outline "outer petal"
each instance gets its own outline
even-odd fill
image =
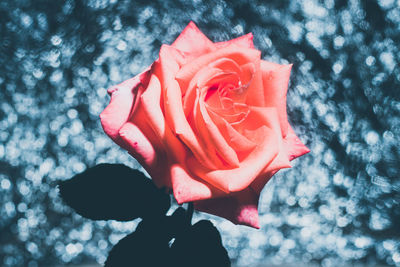
[[[286,97],[292,64],[288,65],[281,65],[261,60],[261,69],[263,78],[263,82],[265,94],[265,102],[266,106],[272,106],[277,108],[279,116],[283,138],[287,135],[288,128],[288,123],[286,107]]]
[[[283,149],[283,141],[281,141],[280,148],[281,149],[278,155],[271,164],[266,167],[258,177],[254,180],[250,186],[256,193],[260,194],[262,190],[266,184],[275,173],[281,169],[288,168],[292,167],[290,166],[288,158],[287,153],[285,149]]]
[[[220,48],[228,46],[232,44],[234,44],[241,47],[250,48],[254,48],[253,38],[253,34],[251,33],[249,33],[247,34],[234,39],[227,41],[214,43],[214,45],[218,48]]]
[[[127,143],[129,148],[128,152],[134,156],[142,165],[150,169],[156,167],[157,161],[157,154],[153,146],[147,138],[143,133],[137,126],[130,122],[128,122],[120,129],[119,134],[122,139]]]
[[[166,123],[163,113],[160,106],[161,104],[161,86],[158,77],[153,73],[147,88],[141,96],[140,106],[141,110],[140,111],[145,114],[144,118],[140,118],[144,121],[139,121],[136,123],[149,125],[158,139],[163,145],[165,147],[168,154],[171,155],[180,162],[185,162],[186,150],[183,144],[177,138],[172,132],[170,128]],[[154,65],[158,68],[158,63]],[[136,118],[131,118],[134,120]],[[145,127],[144,125],[141,127]]]
[[[152,74],[147,88],[143,93],[140,98],[141,102],[140,103],[149,120],[150,124],[154,131],[161,139],[165,139],[165,132],[167,127],[165,124],[164,116],[160,107],[161,99],[161,87],[159,79],[156,75]]]
[[[208,39],[198,28],[193,21],[191,21],[173,43],[172,46],[177,49],[181,50],[183,52],[188,53],[191,57],[198,56],[202,54],[207,53],[215,49],[213,42]]]
[[[119,133],[121,138],[126,144],[128,148],[128,152],[143,166],[153,179],[158,187],[171,187],[171,184],[166,174],[167,170],[168,161],[165,156],[164,152],[156,150],[152,144],[142,131],[134,123],[128,122],[121,128]]]
[[[203,181],[188,174],[188,173],[182,166],[178,164],[171,165],[171,177],[173,192],[175,198],[179,204],[195,201],[213,198],[219,197],[224,195],[225,193],[219,190],[213,186]]]
[[[284,145],[288,154],[289,159],[290,161],[307,153],[311,151],[301,142],[301,141],[297,136],[294,131],[292,127],[289,125],[288,127],[288,131],[287,135],[284,139]]]
[[[275,171],[267,172],[262,174],[254,180],[250,187],[257,193],[260,194],[262,190],[276,172],[278,172],[278,170],[273,170]]]
[[[296,135],[293,130],[291,126],[289,125],[288,133],[281,143],[281,149],[279,155],[275,159],[272,164],[267,167],[259,177],[257,177],[251,185],[255,192],[260,193],[266,184],[270,179],[273,175],[281,169],[290,167],[288,162],[311,151],[300,141],[300,140]],[[286,159],[283,157],[287,157]]]
[[[278,155],[276,156],[272,162],[263,169],[262,173],[267,173],[284,168],[290,168],[291,166],[288,157],[288,153],[284,144],[284,140],[281,136],[281,131],[279,119],[279,115],[276,108],[264,108],[260,107],[256,108],[253,107],[252,110],[258,114],[259,118],[263,118],[262,120],[266,121],[271,129],[273,129],[277,136]]]
[[[250,187],[244,190],[223,198],[210,199],[201,201],[194,202],[195,209],[212,214],[223,217],[231,221],[236,224],[240,224],[245,225],[259,229],[258,202],[259,195],[254,192]]]
[[[158,64],[159,62],[159,74],[159,78],[161,83],[162,91],[165,91],[167,87],[168,88],[170,83],[174,80],[175,80],[176,73],[178,72],[180,68],[179,59],[179,54],[176,49],[170,46],[166,45],[162,45],[161,49],[160,50]]]
[[[119,84],[108,89],[108,93],[112,96],[109,104],[103,111],[100,115],[101,123],[104,130],[107,135],[115,142],[119,145],[123,147],[123,143],[119,136],[119,131],[122,126],[129,118],[136,102],[136,98],[139,93],[138,91],[142,85],[147,83],[150,75],[150,67],[145,70],[145,71],[138,75]]]
[[[291,168],[290,162],[288,158],[288,154],[287,153],[285,145],[284,147],[284,142],[283,140],[279,140],[279,152],[277,156],[273,161],[272,163],[267,166],[266,167],[263,171],[263,173],[268,173],[273,171],[278,170],[285,168]]]

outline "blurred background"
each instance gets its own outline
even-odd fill
[[[112,246],[136,227],[138,221],[123,223],[112,221],[93,222],[77,215],[61,201],[56,187],[57,181],[67,179],[89,167],[102,162],[119,163],[140,168],[134,159],[116,145],[103,133],[98,116],[109,101],[106,89],[140,72],[157,58],[161,43],[170,44],[191,19],[213,41],[227,40],[253,31],[255,44],[264,59],[282,64],[293,63],[288,99],[289,119],[299,137],[311,149],[311,153],[294,161],[293,168],[279,172],[263,191],[260,204],[261,230],[234,225],[227,221],[207,214],[195,214],[194,220],[211,219],[222,233],[223,241],[235,266],[330,266],[361,265],[400,266],[400,71],[398,63],[400,58],[400,0],[394,0],[226,1],[192,1],[42,0],[1,0],[0,8],[0,266],[52,266],[102,264]]]

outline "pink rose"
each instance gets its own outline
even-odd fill
[[[111,97],[110,103],[100,115],[104,131],[119,145],[125,149],[143,165],[158,186],[171,188],[178,203],[193,202],[195,209],[224,217],[237,224],[243,224],[258,228],[259,224],[257,205],[261,190],[271,177],[280,169],[290,167],[290,161],[310,151],[299,139],[288,122],[286,108],[286,94],[292,65],[279,65],[261,59],[261,52],[254,47],[251,33],[226,42],[212,43],[191,21],[173,44],[162,46],[157,60],[142,73],[108,90]]]

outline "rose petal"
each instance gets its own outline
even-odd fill
[[[176,73],[179,71],[180,67],[177,56],[178,55],[176,49],[170,46],[166,45],[162,45],[161,49],[160,47],[159,58],[158,62],[159,64],[159,72],[158,77],[161,83],[163,90],[164,91],[175,78]]]
[[[220,70],[216,68],[203,68],[202,70],[197,73],[196,74],[190,82],[190,83],[184,93],[182,90],[182,94],[185,94],[183,98],[183,103],[184,111],[186,116],[189,116],[193,109],[196,98],[196,90],[198,86],[198,82],[200,79],[200,81],[209,77],[209,78],[221,73],[221,70]]]
[[[178,164],[171,165],[171,177],[173,192],[175,198],[179,204],[212,198],[219,197],[223,195],[224,193],[213,186],[203,181],[188,174],[186,170],[182,166]]]
[[[255,63],[249,62],[251,63],[244,64],[240,66],[240,79],[243,85],[249,85],[251,82],[254,76],[256,71],[256,66],[253,64]]]
[[[239,132],[247,133],[247,137],[251,140],[259,145],[240,163],[239,168],[228,170],[219,170],[209,171],[197,166],[197,165],[190,161],[188,161],[188,165],[194,173],[206,181],[226,192],[243,190],[246,187],[257,177],[266,166],[268,166],[277,155],[279,151],[279,139],[281,139],[280,128],[277,112],[275,108],[254,107],[250,107],[251,111],[247,119],[235,127],[242,128]],[[226,179],[226,177],[230,177],[230,179]],[[262,127],[259,125],[265,125]],[[250,134],[254,135],[250,137]]]
[[[271,172],[278,169],[291,167],[288,158],[288,154],[285,146],[284,141],[281,136],[281,132],[279,119],[279,115],[276,108],[260,107],[250,107],[251,112],[250,115],[254,117],[252,119],[250,116],[249,120],[253,119],[262,122],[270,128],[273,129],[278,138],[277,137],[278,154],[272,162],[263,169],[262,173]]]
[[[224,169],[228,166],[225,166],[226,162],[222,160],[222,159],[219,154],[218,156],[217,150],[213,141],[212,142],[212,137],[207,129],[206,125],[203,119],[200,111],[198,107],[198,100],[197,98],[193,108],[192,115],[190,118],[191,124],[195,126],[193,126],[195,130],[196,134],[202,142],[205,149],[206,153],[211,161],[215,164],[216,168],[218,169],[222,168]]]
[[[250,48],[254,48],[253,40],[253,36],[252,32],[234,39],[227,41],[214,43],[214,44],[217,48],[221,48],[234,44],[241,47]]]
[[[240,161],[251,151],[255,148],[256,144],[241,134],[235,129],[225,120],[213,112],[209,112],[210,116],[217,127],[226,140],[237,153]]]
[[[278,113],[276,108],[256,107],[250,107],[251,111],[252,111],[251,115],[254,118],[249,118],[249,120],[261,121],[267,125],[272,129],[273,129],[277,136],[278,136],[277,141],[278,150],[278,154],[272,162],[264,168],[260,175],[261,177],[263,173],[270,172],[284,168],[288,168],[292,166],[289,164],[288,156],[284,142],[281,136],[281,132]],[[247,125],[243,127],[246,129],[251,129],[251,126]],[[259,188],[255,188],[257,193]],[[264,182],[259,182],[260,185]],[[267,181],[262,185],[264,186]],[[260,180],[257,177],[256,180]]]
[[[278,170],[275,170],[273,171],[260,174],[260,176],[256,178],[250,186],[256,193],[260,194],[261,192],[265,187],[265,186],[276,172],[278,172]]]
[[[195,104],[194,109],[197,111],[194,118],[197,123],[196,125],[198,129],[206,129],[210,138],[209,141],[211,141],[215,148],[218,152],[221,157],[228,165],[228,166],[233,168],[239,166],[239,160],[236,153],[232,148],[226,141],[220,132],[218,128],[211,119],[205,106],[204,99],[206,92],[202,92],[203,96],[198,96]]]
[[[285,148],[282,140],[280,140],[279,145],[279,152],[275,159],[272,162],[272,163],[267,166],[266,167],[263,171],[263,173],[271,172],[285,168],[291,168],[290,161],[289,161],[287,152]]]
[[[163,112],[160,107],[161,101],[161,85],[157,76],[153,74],[150,79],[147,89],[142,93],[140,103],[141,107],[141,111],[145,114],[145,118],[142,118],[142,121],[138,121],[137,123],[142,123],[151,127],[154,133],[158,138],[169,155],[173,157],[180,162],[184,162],[186,155],[186,150],[182,143],[181,143],[171,131],[170,127],[166,123]]]
[[[258,177],[254,180],[250,186],[255,192],[259,194],[262,190],[266,184],[275,173],[281,169],[287,168],[291,167],[286,150],[283,143],[283,140],[280,140],[279,145],[279,152],[275,159],[264,169]]]
[[[300,140],[296,135],[293,130],[291,126],[289,125],[288,133],[282,143],[282,148],[281,148],[278,156],[274,160],[271,164],[264,169],[262,174],[254,180],[254,181],[251,185],[255,192],[260,193],[265,185],[276,172],[283,168],[290,167],[289,160],[290,161],[307,153],[311,151],[300,141]],[[287,157],[286,159],[283,157]]]
[[[119,132],[120,137],[130,146],[128,152],[134,155],[137,160],[144,164],[142,166],[154,168],[157,163],[157,155],[155,150],[153,146],[142,132],[137,126],[129,122],[124,124],[121,128]]]
[[[157,135],[162,139],[164,139],[166,128],[164,116],[160,107],[161,97],[161,85],[159,80],[156,75],[152,74],[149,82],[148,86],[141,96],[141,104],[147,116],[150,121],[150,124]]]
[[[206,105],[208,109],[210,116],[219,117],[225,120],[232,125],[238,124],[247,118],[249,112],[249,108],[246,104],[236,103],[229,97],[221,97],[221,95],[218,99],[215,97],[210,99],[211,101],[207,101]]]
[[[148,79],[150,75],[150,67],[145,70],[145,71],[138,75],[119,84],[108,89],[108,93],[112,96],[109,104],[103,111],[100,115],[101,123],[104,130],[107,135],[115,142],[119,145],[123,147],[123,143],[119,136],[119,130],[128,119],[130,116],[134,106],[136,102],[136,96],[138,95],[138,91],[142,85],[146,85]]]
[[[195,135],[186,118],[184,113],[182,101],[182,92],[178,83],[174,78],[175,74],[179,69],[179,65],[176,61],[171,52],[175,48],[165,45],[161,46],[159,62],[160,66],[160,81],[162,81],[163,100],[163,104],[166,122],[172,130],[178,137],[189,149],[201,163],[211,169],[215,169],[216,167],[214,163],[209,159],[196,135]]]
[[[250,62],[255,62],[260,59],[261,53],[260,51],[254,49],[244,48],[240,48],[233,44],[218,50],[205,54],[195,59],[182,67],[176,75],[176,79],[179,83],[182,88],[187,88],[190,82],[194,76],[198,71],[212,62],[219,59],[224,58],[228,58],[235,61],[237,64],[241,65]]]
[[[287,133],[288,129],[288,123],[286,107],[286,97],[292,64],[288,65],[281,65],[262,60],[261,63],[261,69],[263,78],[263,82],[265,93],[265,102],[266,106],[273,106],[277,108],[280,120],[281,128],[283,137],[285,137]]]
[[[213,42],[208,39],[198,28],[192,20],[181,33],[173,43],[172,46],[178,49],[191,55],[191,57],[196,57],[202,54],[207,53],[215,49]]]
[[[189,159],[187,163],[189,168],[194,174],[227,193],[244,190],[259,174],[265,166],[271,163],[278,153],[277,141],[277,137],[273,130],[270,129],[265,126],[263,126],[258,129],[262,130],[264,139],[262,143],[259,143],[253,151],[240,163],[238,168],[225,170],[210,170],[198,165],[192,160]]]
[[[260,59],[257,59],[252,62],[255,65],[251,66],[254,67],[253,77],[252,77],[247,93],[246,103],[253,106],[265,106],[265,91],[263,87],[263,84],[262,73],[260,69]]]
[[[251,106],[249,116],[243,122],[240,126],[244,129],[249,138],[251,133],[253,136],[249,139],[256,143],[265,142],[265,139],[268,138],[263,128],[255,128],[261,125],[265,125],[275,133],[276,138],[275,142],[272,147],[265,148],[266,150],[276,148],[276,157],[274,157],[272,162],[268,163],[266,162],[261,166],[263,170],[256,174],[258,176],[263,173],[268,172],[277,168],[282,168],[291,167],[287,159],[287,154],[285,149],[284,151],[283,141],[281,136],[281,132],[280,128],[279,119],[276,108],[256,107]],[[250,156],[242,161],[245,162],[250,160],[252,156],[259,157],[252,154],[256,152],[258,147],[249,155]],[[231,178],[230,188],[233,188],[235,182],[234,178]],[[242,180],[236,181],[237,185],[235,186],[240,186],[244,179],[240,179]],[[254,178],[248,182],[250,183],[258,177],[254,177]],[[239,168],[243,168],[242,163]],[[225,177],[235,177],[230,175]],[[247,175],[242,177],[248,177]]]
[[[207,86],[211,87],[216,84],[218,84],[222,81],[226,81],[226,82],[234,80],[233,83],[237,83],[239,80],[239,74],[241,70],[240,66],[236,64],[233,60],[226,58],[221,58],[223,59],[218,59],[207,66],[198,71],[195,75],[191,80],[186,90],[181,90],[184,97],[183,101],[185,114],[187,117],[192,111],[196,97],[196,89],[201,88]],[[215,93],[216,89],[212,92]],[[230,80],[229,78],[234,78]],[[218,98],[218,96],[213,96]]]
[[[287,135],[284,139],[284,145],[286,148],[287,153],[290,161],[294,159],[310,152],[310,151],[301,141],[297,136],[294,131],[292,127],[288,124],[288,130]]]
[[[182,100],[182,96],[180,90],[179,85],[176,80],[173,80],[168,86],[165,90],[164,95],[164,104],[166,121],[176,135],[188,146],[190,150],[201,163],[205,166],[210,169],[216,169],[216,165],[210,160],[203,147],[199,141],[197,136],[195,135],[186,118],[183,109]]]
[[[171,187],[171,182],[169,178],[165,176],[167,165],[167,160],[164,154],[160,151],[156,151],[152,144],[142,131],[134,123],[128,122],[123,125],[119,132],[120,137],[126,144],[128,148],[128,152],[143,166],[153,179],[157,186],[161,187],[165,186],[167,187]]]
[[[231,195],[227,197],[221,198],[210,199],[199,201],[194,202],[195,209],[201,211],[216,215],[225,218],[229,220],[235,224],[240,224],[245,225],[259,229],[260,228],[259,223],[258,208],[258,198],[259,196],[252,191],[250,187],[244,190]]]

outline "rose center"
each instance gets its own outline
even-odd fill
[[[246,81],[245,85],[242,82],[240,73],[221,70],[220,74],[215,76],[210,80],[215,83],[213,83],[206,89],[206,93],[204,99],[208,111],[226,120],[228,123],[233,124],[239,123],[247,117],[249,110],[245,102],[247,90],[250,81]]]

